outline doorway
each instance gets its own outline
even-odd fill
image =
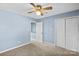
[[[43,33],[43,29],[42,26],[43,28],[42,22],[31,22],[31,41],[39,42],[43,42],[43,41],[42,37],[43,39],[42,31]]]

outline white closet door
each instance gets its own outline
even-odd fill
[[[65,48],[65,20],[63,19],[56,19],[55,22],[55,33],[56,45],[61,47]]]
[[[71,19],[66,19],[66,48],[70,50],[77,51],[77,46],[78,34],[78,19],[76,18],[69,18]]]
[[[78,35],[77,44],[77,50],[79,53],[79,17],[77,18],[78,22],[76,23],[78,23],[77,28],[78,30],[77,35],[78,33],[77,37]]]

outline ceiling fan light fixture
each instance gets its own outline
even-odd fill
[[[40,16],[41,14],[41,12],[40,11],[36,11],[36,15]]]
[[[42,5],[38,5],[37,3],[37,5],[33,3],[29,3],[32,5],[33,9],[33,11],[27,13],[32,13],[33,12],[37,14],[35,15],[42,16],[43,16],[46,10],[52,10],[52,6],[50,6],[43,8],[43,6]]]

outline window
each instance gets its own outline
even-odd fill
[[[31,23],[31,31],[32,33],[36,33],[36,23]]]

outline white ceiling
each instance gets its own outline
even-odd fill
[[[33,18],[38,19],[45,17],[48,17],[49,16],[58,14],[67,12],[72,11],[79,9],[79,3],[48,3],[44,4],[46,3],[42,4],[44,3],[38,3],[44,6],[45,8],[47,4],[47,6],[50,5],[48,6],[52,5],[53,6],[53,10],[52,11],[48,11],[48,13],[43,16],[37,16],[35,13],[29,14],[26,12],[31,11],[32,7],[30,4],[26,3],[0,3],[0,10],[8,11],[16,13],[21,15],[28,16]]]

